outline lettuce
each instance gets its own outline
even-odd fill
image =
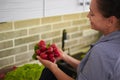
[[[39,80],[40,77],[43,69],[44,69],[44,66],[43,65],[35,64],[26,64],[22,66],[17,68],[18,69],[16,69],[12,71],[7,73],[4,80]]]

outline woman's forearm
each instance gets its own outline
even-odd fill
[[[67,63],[71,65],[72,67],[77,68],[78,64],[80,64],[80,61],[66,54],[65,53],[62,57],[63,60]]]

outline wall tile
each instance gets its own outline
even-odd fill
[[[14,63],[14,58],[12,57],[7,57],[9,58],[1,59],[0,62],[0,68],[3,67],[7,66],[5,65],[10,65]]]
[[[37,35],[33,36],[32,36],[21,38],[15,40],[15,46],[25,44],[32,42],[33,42],[39,39],[39,36]]]
[[[81,13],[81,18],[87,18],[87,16],[89,12],[85,12]]]
[[[82,25],[78,28],[80,28],[80,30],[86,30],[91,28],[91,25],[89,24],[84,24],[86,25]]]
[[[62,43],[62,38],[61,37],[57,37],[52,39],[52,43]]]
[[[77,20],[73,21],[72,25],[81,25],[86,23],[87,21],[87,19],[80,19],[82,20]]]
[[[53,31],[55,32],[50,32],[42,34],[41,37],[43,39],[52,38],[53,37],[60,36],[60,31]]]
[[[72,39],[81,37],[82,35],[82,31],[81,31],[71,34],[71,37]]]
[[[30,19],[32,20],[27,20],[17,21],[14,23],[15,29],[25,28],[34,26],[39,25],[40,25],[40,19]]]
[[[12,29],[12,22],[7,22],[5,23],[0,23],[0,32],[3,31],[13,30]]]
[[[81,14],[68,14],[70,15],[66,14],[68,15],[63,15],[63,20],[74,20],[79,19]]]
[[[17,54],[24,52],[28,51],[27,50],[27,46],[20,46],[22,47],[17,47],[5,50],[0,51],[0,58],[9,56]]]
[[[26,53],[19,54],[15,56],[15,61],[16,63],[19,62],[26,60],[30,60],[32,57],[32,55],[28,52]]]
[[[34,50],[34,46],[40,41],[35,41],[37,42],[31,43],[29,45],[29,50]]]
[[[66,29],[66,30],[68,34],[71,33],[73,33],[79,31],[79,27],[73,26],[75,27],[69,28]]]
[[[91,35],[98,34],[98,31],[92,29],[88,29],[83,31],[83,36]]]
[[[61,16],[53,16],[51,17],[45,17],[41,19],[41,24],[53,23],[61,21],[62,17],[61,19]]]
[[[45,25],[37,27],[33,28],[30,28],[29,30],[29,34],[30,34],[43,33],[51,30],[51,25]]]
[[[27,30],[20,30],[16,31],[12,31],[0,33],[0,41],[4,40],[11,39],[19,37],[26,36],[27,34]]]
[[[79,43],[78,42],[77,40],[67,40],[69,41],[65,43],[65,47],[67,48],[75,45]]]
[[[67,28],[71,27],[71,22],[63,22],[61,23],[53,24],[53,29],[58,29]]]
[[[8,48],[13,47],[13,41],[3,41],[5,42],[0,42],[0,50],[3,49],[4,49]]]

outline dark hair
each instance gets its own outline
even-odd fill
[[[120,19],[120,0],[96,0],[97,2],[97,6],[102,15],[107,18],[111,16],[115,16],[116,18]]]

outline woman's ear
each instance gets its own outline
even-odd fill
[[[118,20],[117,19],[115,16],[110,16],[107,21],[108,26],[115,26]]]

